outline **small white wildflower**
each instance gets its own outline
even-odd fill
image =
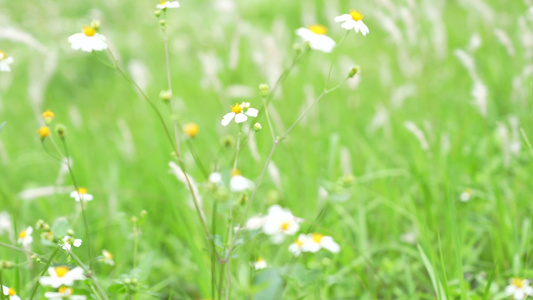
[[[230,183],[230,190],[233,192],[242,192],[248,190],[253,189],[255,185],[254,184],[251,180],[239,174],[238,174],[231,176]]]
[[[363,14],[356,10],[351,10],[349,14],[344,14],[339,16],[335,18],[335,22],[339,23],[342,22],[341,27],[344,29],[348,30],[352,30],[353,29],[356,33],[361,32],[362,35],[365,36],[369,33],[369,30],[362,20],[363,20]]]
[[[18,244],[24,245],[23,246],[23,247],[27,247],[31,245],[33,241],[33,237],[31,236],[33,231],[33,228],[30,226],[20,232],[18,236]]]
[[[317,252],[321,249],[325,249],[333,253],[338,253],[340,250],[340,246],[334,241],[332,237],[328,236],[318,233],[314,233],[309,235],[304,241],[301,249],[305,252]]]
[[[81,267],[75,267],[72,271],[69,267],[62,265],[63,266],[51,267],[48,268],[48,272],[51,276],[44,276],[39,279],[40,284],[46,286],[51,286],[54,288],[58,288],[62,286],[72,286],[76,280],[85,280],[85,276],[83,275],[84,271]]]
[[[9,72],[11,71],[10,64],[14,61],[13,57],[8,57],[5,52],[1,51],[0,52],[0,72]]]
[[[267,267],[267,263],[264,259],[260,257],[257,261],[253,263],[253,266],[255,270],[259,270],[264,269]]]
[[[65,299],[76,300],[87,300],[86,296],[80,295],[73,295],[74,291],[72,288],[63,286],[59,288],[57,292],[47,292],[43,295],[48,299],[53,300],[61,300]]]
[[[86,189],[82,187],[77,190],[70,193],[70,197],[74,199],[78,202],[79,202],[81,198],[84,201],[89,201],[93,200],[93,195],[87,193],[87,189]]]
[[[308,236],[304,234],[300,234],[296,240],[296,241],[290,244],[288,250],[295,256],[299,256],[303,250],[303,246],[306,242],[308,238]]]
[[[530,284],[529,280],[517,278],[513,278],[509,281],[509,285],[506,287],[505,292],[507,296],[513,296],[515,300],[522,300],[528,298],[528,296],[532,296],[533,294],[533,289],[530,285]]]
[[[299,223],[303,221],[292,214],[290,210],[281,208],[279,205],[274,205],[269,208],[268,213],[266,217],[266,221],[263,226],[262,229],[265,234],[270,235],[273,243],[278,244],[284,241],[286,235],[294,235],[300,229]]]
[[[165,1],[161,0],[160,2],[161,3],[157,5],[156,8],[162,10],[169,8],[179,8],[180,6],[180,5],[178,1]]]
[[[296,30],[296,34],[301,37],[304,41],[309,43],[309,47],[312,49],[317,50],[328,53],[331,52],[336,45],[335,41],[326,35],[327,31],[327,28],[321,25],[312,25],[307,28],[303,27]]]
[[[248,102],[243,102],[240,104],[236,103],[235,105],[231,107],[233,111],[225,115],[224,116],[221,122],[222,126],[226,126],[235,118],[235,123],[241,123],[245,122],[248,118],[248,116],[253,117],[257,117],[258,113],[258,110],[250,107],[250,103]]]
[[[466,189],[461,193],[460,198],[460,199],[462,202],[466,202],[470,200],[473,194],[472,190],[470,189]]]
[[[61,247],[65,250],[71,250],[72,246],[76,247],[80,247],[82,243],[82,240],[80,239],[75,239],[67,235],[62,240],[63,243],[62,243]]]
[[[108,251],[104,249],[102,252],[103,259],[104,263],[109,264],[107,265],[113,266],[115,265],[114,258],[114,256]]]
[[[20,296],[19,298],[16,294],[16,291],[12,288],[4,286],[2,286],[2,291],[3,295],[8,296],[9,296],[9,300],[20,300]]]
[[[222,176],[219,172],[212,172],[208,177],[208,181],[215,184],[221,184],[223,183]]]
[[[77,33],[72,35],[68,38],[69,43],[71,44],[71,48],[75,50],[81,50],[86,52],[99,51],[107,49],[106,38],[102,35],[98,33],[97,22],[93,22],[91,25],[87,25],[83,26],[81,33]]]

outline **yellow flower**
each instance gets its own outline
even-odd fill
[[[51,132],[49,127],[45,126],[43,126],[37,130],[37,133],[40,135],[41,139],[45,139],[46,137],[50,136]]]
[[[49,125],[52,121],[54,119],[55,115],[52,111],[48,109],[42,115],[43,119],[44,119],[46,124]]]
[[[195,123],[191,123],[193,122],[186,124],[183,130],[186,136],[191,137],[191,138],[196,136],[198,134],[199,130],[199,126]]]

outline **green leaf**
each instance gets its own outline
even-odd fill
[[[304,267],[300,264],[293,264],[283,268],[283,274],[288,277],[297,281],[298,284],[303,287],[308,285],[314,282],[319,279],[320,275],[320,271],[316,270],[309,270]]]
[[[126,288],[121,284],[114,284],[110,286],[109,289],[108,289],[111,294],[122,294],[126,292]]]
[[[276,300],[281,299],[282,288],[283,280],[278,270],[276,269],[267,269],[259,272],[254,279],[254,290],[260,290],[254,294],[253,299],[258,300]]]
[[[53,224],[51,228],[53,234],[55,238],[60,239],[62,239],[67,233],[70,228],[70,226],[68,222],[65,218],[58,218]]]

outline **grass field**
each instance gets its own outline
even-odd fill
[[[0,123],[6,122],[0,132],[0,262],[0,282],[23,299],[45,299],[45,293],[57,290],[37,283],[50,266],[83,267],[86,279],[73,284],[74,294],[96,299],[527,299],[527,281],[515,280],[513,286],[526,294],[506,293],[510,278],[533,279],[531,185],[533,151],[527,139],[533,139],[531,78],[533,74],[533,0],[402,0],[354,1],[180,0],[180,8],[164,10],[158,18],[153,15],[158,1],[0,1],[0,50],[14,59],[10,72],[0,72]],[[299,234],[290,235],[280,244],[275,244],[262,229],[234,231],[251,216],[264,215],[273,204],[291,210],[300,233],[319,233],[332,237],[340,247],[338,254],[324,249],[295,256],[288,250]],[[102,21],[98,32],[105,35],[109,51],[84,52],[71,49],[68,38],[94,19]],[[308,48],[294,31],[313,24],[323,24],[338,45],[330,54]],[[240,125],[221,126],[222,117],[244,100],[260,113]],[[334,19],[352,9],[363,12],[369,35],[344,30]],[[227,185],[234,168],[256,184],[243,192],[232,191]],[[42,142],[36,130],[45,124],[41,114],[48,109],[55,113],[50,135]],[[69,228],[68,234],[83,240],[82,245],[66,252],[58,244]],[[68,195],[77,188],[85,187],[95,200],[77,202]],[[33,226],[33,243],[24,245],[17,243],[21,230]],[[182,128],[193,121],[200,129],[194,137],[187,137]],[[171,101],[160,100],[160,92],[168,89],[168,66],[172,85]],[[61,137],[55,131],[57,123],[66,126],[66,154]],[[225,183],[213,184],[207,176],[218,170]],[[38,219],[52,226],[51,235],[37,228]],[[113,267],[102,260],[103,249],[113,254]],[[268,266],[257,271],[252,264],[262,257]],[[258,85],[267,83],[271,92],[263,98]],[[361,68],[353,78],[346,78],[356,65]],[[179,143],[179,156],[173,131],[176,123]],[[165,54],[165,35],[168,39],[169,64]],[[261,123],[261,131],[252,131],[255,122]],[[262,106],[268,99],[268,116]],[[120,69],[114,68],[112,52]]]

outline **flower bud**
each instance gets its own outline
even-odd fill
[[[43,142],[46,137],[50,136],[51,132],[49,127],[47,126],[41,126],[37,131],[37,132],[40,136]]]
[[[356,66],[352,68],[349,73],[348,76],[350,78],[354,77],[360,70],[360,66]]]
[[[166,28],[167,22],[166,24],[166,20],[160,20],[159,22],[161,27],[164,28]]]
[[[158,19],[162,13],[162,11],[158,9],[159,10],[155,10],[154,14]]]
[[[55,126],[55,130],[58,135],[61,139],[64,139],[66,136],[66,127],[62,124],[58,124]]]
[[[67,235],[72,236],[75,234],[74,230],[70,229],[68,230],[67,231]]]
[[[136,216],[132,216],[131,219],[131,220],[133,223],[137,223],[138,222],[138,218]]]
[[[98,31],[101,25],[101,24],[100,20],[93,20],[90,24],[91,27]]]
[[[256,132],[260,131],[262,128],[261,124],[259,123],[255,123],[253,126],[253,130]]]
[[[231,136],[225,136],[225,137],[221,139],[221,142],[224,147],[231,148],[234,146],[235,142],[233,137]]]
[[[12,269],[14,267],[14,263],[7,261],[0,261],[0,270],[5,269]]]
[[[172,96],[172,94],[170,90],[162,90],[159,95],[160,99],[164,101],[170,101]]]
[[[293,50],[298,53],[300,53],[302,50],[302,45],[300,43],[297,43],[293,44]]]
[[[183,132],[184,130],[185,135],[191,138],[195,137],[198,134],[199,130],[199,126],[195,123],[190,122],[192,123],[187,123],[184,127]]]
[[[259,91],[260,89],[261,96],[265,97],[268,96],[269,92],[269,85],[267,84],[260,84],[259,87]]]
[[[140,214],[141,219],[142,218],[145,218],[147,215],[148,214],[146,210],[142,210]]]
[[[55,116],[55,114],[51,111],[48,108],[42,115],[42,116],[44,120],[46,125],[50,125],[53,120]]]

